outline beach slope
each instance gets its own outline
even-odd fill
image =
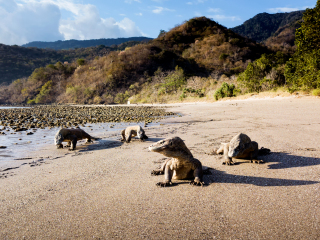
[[[161,120],[160,125],[144,128],[149,139],[143,142],[134,139],[129,143],[120,143],[120,137],[111,136],[89,145],[79,143],[76,150],[58,149],[52,144],[37,152],[31,163],[0,173],[0,239],[87,239],[92,238],[115,239],[320,239],[320,100],[315,98],[294,98],[255,99],[204,103],[171,104],[167,110],[183,114],[182,116]],[[204,176],[205,187],[189,186],[190,180],[175,181],[172,187],[161,188],[156,186],[156,182],[163,181],[164,176],[151,176],[151,171],[159,167],[165,159],[162,155],[148,151],[148,146],[159,140],[176,135],[183,139],[195,158],[199,159],[205,168],[210,168],[211,174]],[[218,148],[221,142],[226,142],[239,132],[245,133],[262,147],[271,149],[271,155],[263,156],[264,164],[256,164],[240,160],[233,166],[222,165],[222,156],[213,154],[213,150]]]

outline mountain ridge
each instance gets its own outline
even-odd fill
[[[229,29],[245,37],[249,38],[258,42],[262,42],[267,40],[267,39],[275,34],[279,28],[283,27],[288,24],[295,22],[302,19],[302,16],[305,10],[296,11],[287,13],[278,13],[274,14],[264,13],[260,13],[251,18],[247,20],[242,24],[238,26]]]
[[[152,40],[152,38],[144,37],[130,37],[128,38],[107,38],[109,39],[103,38],[99,39],[81,40],[69,39],[71,40],[60,40],[52,42],[50,42],[34,41],[26,44],[20,45],[23,47],[33,47],[45,49],[64,50],[79,48],[93,47],[97,46],[102,45],[110,47],[113,45],[118,45],[127,42],[131,41],[140,42],[147,42],[151,40]]]

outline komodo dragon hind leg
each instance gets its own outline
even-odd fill
[[[69,149],[69,151],[71,151],[75,150],[77,142],[77,136],[73,135],[70,136],[71,141],[71,145]]]

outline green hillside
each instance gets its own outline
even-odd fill
[[[30,47],[22,47],[15,45],[11,46],[0,44],[0,84],[5,83],[10,83],[15,80],[20,78],[29,77],[35,69],[40,67],[44,67],[49,64],[54,64],[58,62],[71,62],[81,58],[85,59],[90,60],[96,57],[103,56],[107,54],[111,51],[123,50],[127,47],[131,47],[141,42],[126,42],[112,47],[108,47],[101,45],[95,47],[81,48],[70,50],[60,50],[58,51],[50,49],[45,49]]]

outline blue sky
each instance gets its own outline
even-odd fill
[[[270,0],[266,1],[260,0],[189,0],[185,1],[179,0],[0,0],[0,43],[11,45],[15,44],[19,45],[33,41],[50,41],[74,39],[83,40],[88,39],[111,38],[140,36],[157,37],[161,29],[167,31],[179,24],[194,17],[201,16],[205,16],[212,19],[229,28],[240,25],[245,21],[262,12],[273,13],[288,12],[315,7],[317,0]]]

